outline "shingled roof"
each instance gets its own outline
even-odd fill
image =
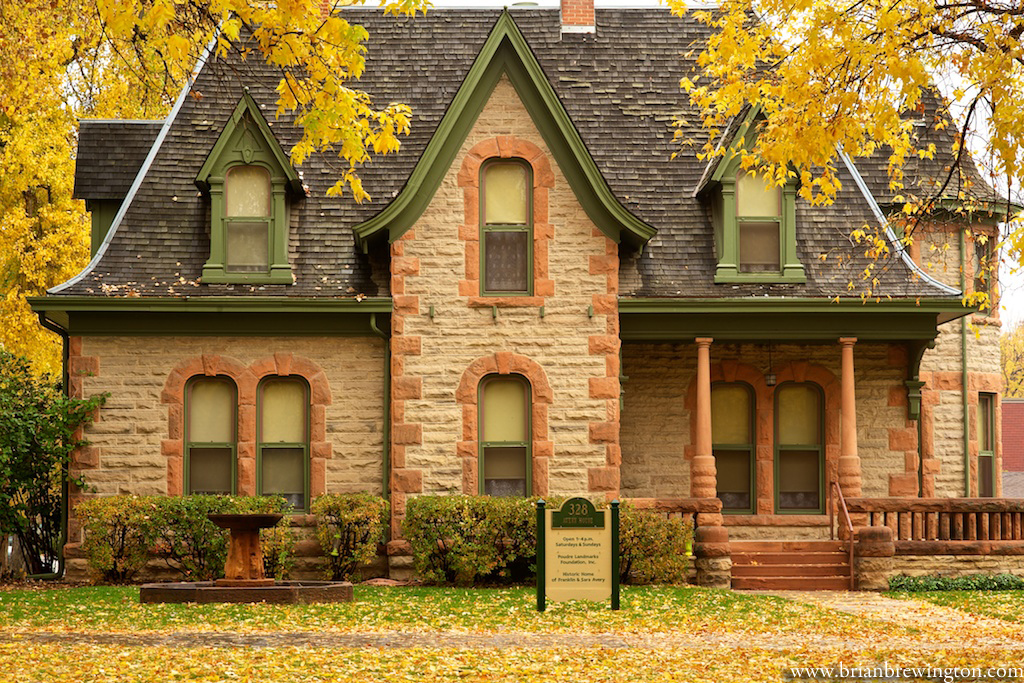
[[[502,10],[434,10],[416,20],[385,17],[377,10],[346,10],[347,19],[366,26],[370,35],[367,67],[359,85],[381,103],[399,100],[410,105],[414,114],[412,131],[396,154],[376,158],[359,173],[372,200],[359,205],[350,199],[324,196],[339,174],[329,155],[314,156],[299,168],[310,195],[292,210],[290,246],[295,285],[219,285],[198,283],[202,267],[209,255],[209,205],[192,183],[245,87],[266,112],[275,111],[277,75],[255,58],[243,63],[212,60],[197,77],[191,91],[203,96],[185,98],[121,223],[89,270],[56,293],[63,295],[168,296],[249,295],[309,297],[387,296],[387,268],[357,249],[351,228],[375,216],[399,194]],[[680,76],[696,77],[695,56],[708,37],[709,29],[691,18],[677,19],[662,9],[597,9],[597,35],[561,34],[558,10],[522,9],[511,13],[615,197],[628,210],[659,232],[639,254],[624,250],[621,284],[622,296],[681,297],[734,297],[758,294],[810,297],[848,296],[847,284],[869,263],[849,238],[851,229],[878,222],[849,169],[841,169],[844,189],[834,206],[813,208],[801,201],[797,208],[798,253],[808,272],[806,285],[714,285],[713,235],[709,206],[691,195],[707,165],[695,157],[706,137],[678,84]],[[949,296],[949,292],[922,278],[896,256],[876,266],[881,294],[899,297]],[[682,133],[694,143],[674,160],[673,121],[678,114],[692,122]],[[299,130],[282,119],[271,127],[286,150],[299,139]]]
[[[86,119],[80,121],[73,197],[77,199],[121,200],[125,197],[154,142],[164,120],[108,120]]]

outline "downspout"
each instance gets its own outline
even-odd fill
[[[377,324],[376,313],[370,313],[370,328],[374,334],[384,340],[385,346],[384,385],[384,414],[382,460],[382,489],[384,500],[390,500],[390,440],[391,436],[390,411],[391,396],[390,392],[391,374],[391,357],[390,336],[381,330]]]
[[[61,478],[61,508],[60,537],[57,550],[58,566],[56,572],[28,575],[27,578],[41,580],[58,580],[64,577],[65,567],[64,547],[67,541],[69,514],[69,490],[68,471],[67,467],[62,467]],[[62,342],[62,390],[65,396],[69,396],[69,336],[66,330],[46,318],[44,312],[38,314],[41,326],[60,335]]]
[[[969,316],[963,316],[961,320],[961,353],[962,387],[963,427],[963,453],[965,473],[965,497],[971,497],[969,430],[968,370],[967,361],[967,321]],[[966,243],[965,234],[962,229],[959,234],[960,268],[960,287],[962,295],[966,295]]]

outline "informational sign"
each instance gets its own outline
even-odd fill
[[[548,509],[544,500],[537,502],[537,610],[544,611],[547,601],[582,600],[603,601],[611,598],[613,611],[619,609],[619,502],[613,500],[610,510],[599,510],[587,499],[579,497],[567,500],[559,509]]]

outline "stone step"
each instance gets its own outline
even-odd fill
[[[794,577],[843,576],[848,577],[850,573],[850,566],[843,564],[820,564],[804,565],[790,564],[768,565],[738,565],[734,564],[732,568],[732,574],[734,578],[738,576],[747,577]]]
[[[828,564],[845,565],[849,562],[848,553],[844,552],[770,552],[742,553],[733,551],[731,555],[733,565],[755,564],[762,565],[774,564],[779,565],[820,564]]]
[[[806,591],[823,590],[850,590],[849,576],[820,576],[814,577],[796,576],[750,577],[742,576],[732,578],[732,588],[736,590],[802,590]]]
[[[770,541],[746,541],[738,540],[730,542],[730,546],[734,553],[762,552],[798,551],[821,552],[836,552],[845,551],[847,547],[845,541],[792,540]]]

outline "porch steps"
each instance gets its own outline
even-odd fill
[[[848,590],[851,572],[846,543],[841,541],[801,541],[732,541],[730,545],[732,558],[732,587],[739,590]]]

